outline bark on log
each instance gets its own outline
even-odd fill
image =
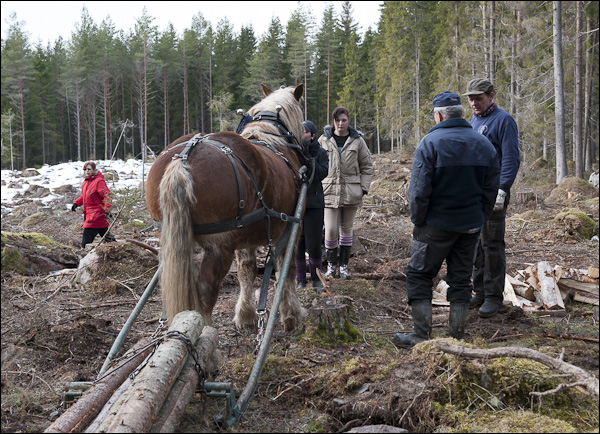
[[[158,415],[158,419],[153,425],[150,432],[155,433],[170,433],[175,432],[181,418],[198,385],[200,379],[195,364],[193,357],[188,357],[186,364],[161,409]],[[213,355],[218,345],[218,334],[216,329],[209,326],[205,326],[196,346],[198,354],[198,361],[200,366],[203,371],[206,369],[207,363]]]
[[[550,368],[564,374],[572,376],[576,381],[585,383],[585,387],[597,402],[599,399],[599,380],[593,375],[583,369],[554,358],[532,349],[519,347],[504,347],[489,349],[475,349],[447,343],[442,341],[434,340],[433,342],[438,349],[444,352],[464,357],[478,358],[482,358],[486,359],[490,358],[511,357],[527,358],[541,363]]]
[[[512,277],[507,274],[506,277],[511,284],[515,293],[516,294],[531,301],[535,301],[534,288],[529,285],[528,283],[522,282]]]
[[[174,383],[182,370],[188,356],[188,350],[186,345],[181,339],[171,338],[163,342],[158,348],[133,382],[124,400],[119,400],[114,406],[116,412],[111,409],[110,413],[100,427],[100,431],[133,433],[148,432]],[[195,346],[203,327],[203,321],[201,315],[194,311],[185,311],[176,315],[169,330],[185,334]]]
[[[57,419],[43,432],[47,433],[59,433],[80,432],[94,419],[117,388],[126,380],[128,376],[146,357],[151,352],[151,346],[129,361],[110,375],[95,384],[82,395],[79,400]],[[125,357],[142,348],[150,342],[150,338],[143,338],[130,349],[125,355]]]
[[[559,290],[557,285],[552,267],[551,267],[547,261],[537,262],[537,271],[536,275],[538,280],[540,291],[540,295],[542,303],[546,309],[564,309],[565,307]]]
[[[106,403],[103,408],[89,426],[86,428],[85,433],[94,433],[101,432],[100,427],[107,417],[114,404],[120,399],[124,399],[125,395],[129,390],[129,387],[134,380],[131,378],[127,378],[119,388],[117,389]]]

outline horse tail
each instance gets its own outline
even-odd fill
[[[163,304],[166,308],[169,321],[178,313],[185,310],[200,310],[199,296],[196,290],[196,278],[193,263],[194,241],[190,208],[197,201],[194,194],[193,183],[188,164],[181,159],[176,159],[167,166],[160,183],[159,203],[162,216],[162,221],[160,242],[161,246],[160,253],[161,273],[160,282],[162,290]]]

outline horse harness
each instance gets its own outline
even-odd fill
[[[300,219],[272,209],[265,204],[264,199],[247,165],[235,154],[231,148],[211,138],[211,135],[197,134],[189,140],[174,146],[185,146],[181,153],[175,154],[172,159],[182,158],[186,162],[191,151],[197,144],[207,144],[219,149],[231,162],[236,178],[239,196],[237,218],[221,222],[202,224],[193,224],[193,233],[198,234],[212,234],[225,232],[246,226],[265,218],[267,237],[269,250],[268,251],[258,305],[256,310],[260,317],[265,311],[269,281],[274,267],[274,259],[278,257],[283,250],[291,232],[292,227],[291,223],[300,223]],[[266,133],[286,138],[289,142],[281,144],[297,150],[302,159],[306,159],[295,136],[289,132],[280,117],[271,112],[260,112],[252,119],[248,114],[243,117],[237,130],[238,135],[245,124],[255,121],[269,121],[276,125],[281,134]],[[250,180],[263,207],[244,215],[243,210],[245,204],[240,174],[236,161],[243,168]],[[273,152],[285,162],[291,172],[298,191],[300,182],[305,183],[310,183],[305,174],[298,173],[299,177],[296,176],[296,171],[283,153],[273,146],[263,141],[249,140],[251,142],[265,147]],[[287,223],[283,233],[280,238],[273,254],[272,250],[273,246],[270,231],[270,221],[271,217],[277,218]]]

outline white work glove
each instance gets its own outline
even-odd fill
[[[504,207],[505,199],[507,194],[504,190],[500,189],[499,188],[493,211],[495,212],[502,211]]]

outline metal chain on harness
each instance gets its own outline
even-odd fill
[[[267,322],[267,309],[260,311],[257,310],[258,320],[258,330],[256,338],[257,344],[253,354],[257,355],[259,351],[263,341],[264,337],[264,329]]]

